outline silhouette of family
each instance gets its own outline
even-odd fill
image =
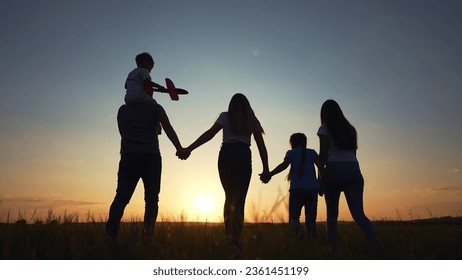
[[[290,183],[289,194],[289,222],[296,235],[301,236],[300,215],[304,207],[306,229],[309,236],[316,237],[316,223],[318,196],[324,196],[327,210],[327,234],[330,245],[334,248],[338,245],[337,223],[340,193],[344,193],[352,217],[362,230],[373,248],[379,248],[379,241],[372,224],[365,214],[363,208],[364,181],[356,155],[357,145],[357,131],[345,117],[338,103],[333,100],[326,100],[320,110],[321,124],[317,133],[319,137],[319,154],[313,149],[307,148],[307,137],[302,133],[294,133],[289,140],[291,149],[287,151],[283,161],[270,172],[268,162],[268,155],[263,136],[264,130],[245,95],[238,93],[234,94],[229,102],[228,111],[221,112],[214,124],[187,147],[183,148],[174,129],[170,123],[166,112],[153,98],[153,87],[164,88],[151,81],[150,73],[154,66],[154,61],[150,53],[140,53],[135,60],[138,67],[128,74],[126,85],[125,104],[120,107],[117,115],[118,127],[121,137],[121,143],[116,194],[110,207],[109,216],[106,226],[106,237],[115,241],[118,237],[119,225],[125,208],[132,196],[139,180],[143,180],[145,205],[144,224],[144,233],[146,238],[151,239],[158,213],[158,201],[161,183],[162,163],[158,138],[161,126],[176,149],[176,155],[179,159],[186,160],[194,150],[211,140],[222,129],[223,139],[218,157],[218,171],[221,183],[225,193],[224,218],[225,237],[232,254],[238,254],[242,246],[240,241],[244,223],[244,208],[252,173],[251,139],[252,134],[258,149],[263,168],[259,175],[262,183],[268,183],[272,177],[290,167],[287,179]]]

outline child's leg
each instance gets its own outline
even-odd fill
[[[149,102],[156,102],[152,97],[148,95],[143,92],[134,92],[132,93],[127,93],[125,96],[124,100],[127,105],[132,105]]]
[[[306,202],[304,206],[305,208],[305,220],[308,234],[313,237],[316,237],[316,222],[317,214],[318,194],[318,190],[308,190],[306,198]]]
[[[301,210],[304,204],[299,192],[295,190],[291,190],[293,191],[290,191],[289,200],[289,222],[291,226],[295,233],[299,234],[300,230],[300,220]]]

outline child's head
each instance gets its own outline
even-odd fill
[[[295,133],[291,135],[290,140],[290,144],[292,149],[299,147],[306,148],[307,144],[307,137],[302,133]]]
[[[297,168],[297,175],[298,177],[302,177],[304,173],[304,168],[306,154],[305,151],[307,144],[307,137],[302,133],[295,133],[291,135],[290,140],[290,144],[292,149],[294,149],[300,147],[302,148],[301,153],[301,159],[300,166],[296,167],[291,165],[291,168],[286,178],[289,181],[291,181],[292,170],[293,168]]]
[[[137,67],[142,68],[148,69],[150,71],[153,69],[154,65],[154,61],[151,55],[147,52],[143,52],[143,53],[138,54],[135,59]]]

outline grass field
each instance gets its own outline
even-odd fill
[[[12,223],[0,223],[0,259],[21,260],[35,259],[52,260],[66,259],[75,260],[106,260],[173,259],[190,260],[229,259],[223,236],[223,225],[211,223],[162,222],[156,223],[155,236],[151,241],[144,240],[142,232],[142,223],[134,221],[121,224],[120,239],[115,244],[104,239],[104,222],[78,222],[68,219],[62,221],[56,220],[28,223],[23,220]],[[331,251],[326,241],[325,223],[319,222],[318,227],[318,238],[314,240],[309,238],[299,239],[295,238],[288,225],[281,223],[254,223],[245,225],[242,238],[243,247],[239,259],[264,259],[268,260],[279,259],[360,260],[376,258],[374,252],[368,247],[363,234],[355,223],[339,223],[340,246],[336,251]],[[462,218],[447,218],[407,222],[403,221],[389,221],[373,222],[383,245],[383,259],[399,260],[403,259],[422,260],[462,260]]]

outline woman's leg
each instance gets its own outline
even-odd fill
[[[346,187],[344,192],[349,209],[352,216],[355,221],[360,227],[365,234],[367,238],[370,242],[374,244],[378,243],[378,241],[374,228],[372,224],[365,214],[363,208],[363,186],[357,185],[351,185]]]
[[[223,148],[220,152],[218,163],[218,167],[220,179],[223,188],[225,193],[225,199],[223,212],[224,218],[225,235],[228,242],[231,242],[232,236],[232,231],[231,233],[232,225],[232,221],[233,217],[232,216],[234,206],[233,204],[234,198],[234,194],[232,184],[232,174],[230,173],[229,160],[229,156],[224,153]]]
[[[220,179],[226,195],[224,210],[225,230],[226,235],[232,246],[240,247],[240,239],[243,227],[244,217],[245,201],[250,181],[252,171],[251,164],[251,157],[249,147],[235,146],[227,147],[224,145],[220,152],[219,161],[218,165],[219,169]]]
[[[338,217],[339,209],[339,204],[340,192],[339,190],[326,188],[324,196],[325,198],[327,214],[327,223],[326,221],[327,227],[328,239],[332,246],[336,246],[338,241],[337,221]]]
[[[347,203],[351,214],[353,218],[363,231],[369,241],[373,244],[378,244],[378,240],[373,226],[369,219],[365,216],[363,204],[364,180],[358,163],[352,163],[345,168],[345,186],[344,191]]]

